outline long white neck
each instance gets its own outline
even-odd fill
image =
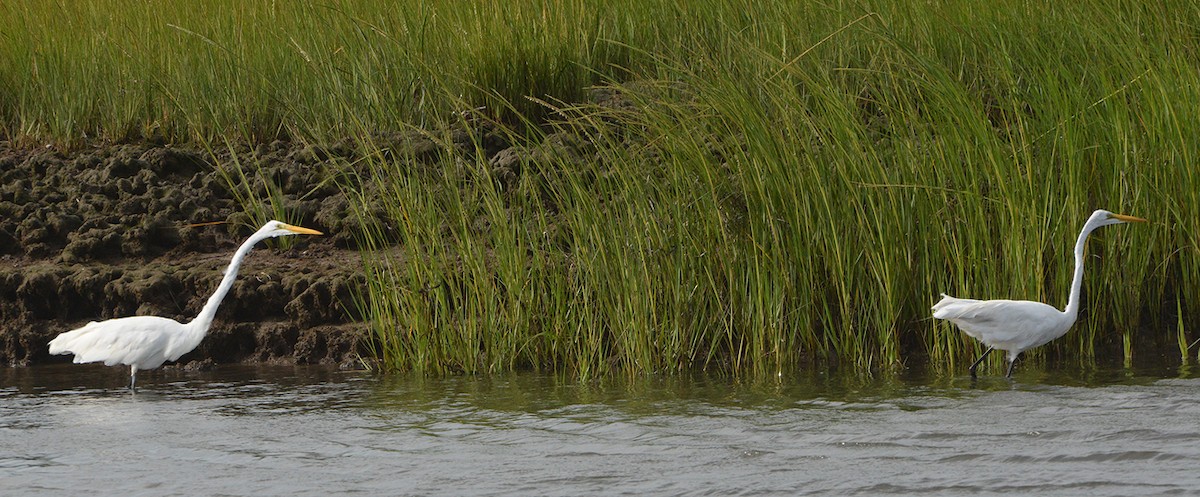
[[[201,335],[205,334],[213,321],[218,308],[223,299],[231,288],[235,280],[240,266],[244,258],[251,250],[255,244],[268,236],[257,233],[244,242],[235,253],[217,289],[207,302],[198,315],[186,325],[194,332]]]
[[[1064,312],[1072,321],[1077,317],[1080,305],[1080,299],[1081,289],[1084,270],[1084,258],[1086,242],[1091,232],[1100,226],[1087,223],[1079,235],[1075,247],[1074,253],[1075,257],[1075,269],[1068,302]]]

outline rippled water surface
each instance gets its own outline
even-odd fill
[[[987,494],[1115,496],[1193,494],[1200,490],[1200,378],[1186,371],[1020,372],[1015,383],[998,378],[939,377],[915,373],[869,378],[813,374],[747,383],[716,377],[665,377],[581,383],[532,374],[434,379],[407,376],[389,378],[318,368],[220,366],[209,372],[160,371],[139,373],[139,392],[123,391],[124,368],[64,365],[0,370],[0,495],[230,495],[676,495],[942,495]]]

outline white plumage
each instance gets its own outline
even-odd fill
[[[969,368],[972,377],[976,377],[976,368],[993,349],[1008,351],[1008,365],[1007,376],[1011,377],[1013,366],[1019,355],[1026,350],[1045,344],[1064,335],[1077,319],[1084,264],[1084,250],[1087,238],[1093,230],[1103,226],[1128,222],[1145,222],[1144,219],[1112,213],[1104,210],[1096,210],[1085,224],[1078,237],[1075,248],[1075,271],[1068,303],[1063,312],[1045,303],[1030,301],[961,299],[942,294],[942,299],[932,307],[934,318],[947,320],[955,324],[970,336],[990,347]]]
[[[199,345],[211,324],[220,303],[232,286],[242,261],[257,242],[268,238],[298,234],[323,234],[317,231],[276,221],[269,221],[241,245],[235,253],[217,289],[195,319],[185,324],[166,318],[154,316],[134,316],[89,323],[82,327],[59,335],[49,343],[49,353],[54,354],[74,354],[74,363],[102,362],[109,367],[120,364],[130,366],[130,390],[135,389],[136,371],[157,368],[167,361],[174,361]]]

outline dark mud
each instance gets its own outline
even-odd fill
[[[242,209],[235,186],[213,164],[229,164],[235,153],[212,154],[199,149],[147,144],[93,146],[64,151],[51,147],[31,148],[0,141],[0,361],[11,366],[70,360],[70,356],[48,356],[47,342],[58,334],[94,320],[133,315],[159,315],[187,322],[196,314],[216,287],[234,249],[258,227]],[[348,204],[323,168],[329,153],[315,153],[312,147],[278,142],[237,153],[243,164],[254,163],[256,175],[269,178],[281,196],[284,210],[297,216],[289,220],[330,234],[325,237],[295,237],[288,248],[262,242],[244,262],[237,282],[222,305],[206,340],[178,362],[189,367],[228,362],[356,364],[365,329],[353,304],[355,291],[362,283],[360,258],[346,229]],[[213,221],[225,223],[191,228],[189,224]]]

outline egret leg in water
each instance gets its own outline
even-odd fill
[[[242,260],[259,241],[274,237],[299,234],[321,235],[321,232],[272,220],[266,223],[237,249],[215,292],[208,300],[196,318],[185,324],[166,318],[154,316],[135,316],[90,323],[80,328],[60,334],[49,343],[49,353],[54,354],[75,354],[74,363],[103,362],[106,366],[129,365],[131,369],[129,388],[134,392],[137,369],[155,369],[167,361],[173,361],[196,348],[206,334],[222,300],[232,287]]]
[[[981,354],[979,358],[968,368],[972,378],[976,378],[976,370],[979,365],[994,349],[993,347],[989,347],[985,352]],[[1011,367],[1010,372],[1011,374]]]
[[[959,299],[942,293],[942,299],[932,307],[934,318],[947,320],[955,324],[970,336],[990,347],[970,369],[973,378],[977,366],[992,349],[1007,350],[1009,366],[1006,376],[1011,377],[1013,366],[1022,352],[1049,342],[1064,335],[1076,321],[1080,304],[1080,295],[1083,273],[1085,244],[1090,233],[1099,227],[1130,222],[1146,222],[1140,218],[1113,213],[1103,210],[1096,210],[1088,219],[1078,237],[1075,247],[1075,270],[1067,306],[1063,311],[1044,303],[1031,301]]]
[[[1012,361],[1009,364],[1006,375],[1007,379],[1012,377],[1012,373],[1016,362],[1017,357],[1014,357]]]

